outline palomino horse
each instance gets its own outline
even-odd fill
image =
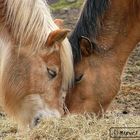
[[[71,86],[73,79],[73,60],[71,48],[69,43],[66,37],[68,30],[64,29],[58,29],[51,16],[49,9],[46,4],[45,0],[0,0],[0,102],[4,109],[6,113],[13,117],[17,121],[24,125],[30,125],[30,127],[34,126],[39,121],[40,117],[59,116],[63,113],[63,99],[67,90]]]
[[[75,87],[67,94],[66,103],[68,108],[71,113],[76,113],[93,112],[97,114],[106,111],[109,105],[119,90],[121,82],[121,76],[125,65],[130,54],[140,40],[140,0],[86,0],[81,16],[70,38],[70,40],[73,50],[75,61]],[[78,60],[83,59],[80,61]]]

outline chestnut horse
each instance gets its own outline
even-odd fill
[[[63,99],[66,93],[67,89],[71,86],[73,79],[73,60],[71,48],[66,36],[69,30],[65,29],[59,29],[54,22],[51,16],[50,11],[45,0],[0,0],[0,103],[3,107],[6,113],[14,118],[16,121],[25,126],[28,125],[31,127],[35,126],[38,121],[39,121],[40,117],[59,116],[63,115]]]
[[[101,114],[106,111],[111,102],[119,91],[121,82],[121,76],[125,65],[130,54],[140,40],[140,0],[86,0],[85,4],[79,20],[73,32],[70,37],[70,41],[72,46],[75,62],[75,85],[73,89],[71,89],[66,98],[66,103],[68,108],[71,113],[76,113],[93,112],[97,114]]]

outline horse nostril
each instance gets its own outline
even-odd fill
[[[126,114],[130,113],[129,112],[125,110],[121,113]]]
[[[42,118],[38,117],[34,119],[34,126],[36,126],[40,123],[41,119]]]

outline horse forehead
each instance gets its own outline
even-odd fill
[[[61,62],[60,55],[59,51],[53,51],[53,52],[47,55],[47,54],[43,56],[43,60],[49,65],[49,64],[52,65],[57,65],[59,68],[61,66]]]
[[[77,63],[75,63],[74,67],[75,73],[84,72],[89,66],[88,62],[88,58],[83,58],[82,61],[81,61]]]

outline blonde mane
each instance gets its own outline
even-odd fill
[[[10,55],[11,57],[10,53],[11,49],[10,50],[11,46],[11,40],[10,42],[9,38],[5,38],[1,39],[0,37],[0,105],[2,106],[3,104],[3,94],[2,95],[1,93],[3,93],[3,83],[4,78],[3,75],[5,68],[8,62],[9,59],[10,61]]]
[[[17,45],[21,46],[28,46],[30,45],[32,47],[34,52],[36,52],[45,45],[48,36],[51,31],[58,29],[58,28],[54,22],[52,17],[50,13],[50,10],[46,2],[46,0],[0,0],[3,2],[0,2],[0,7],[2,6],[4,7],[0,9],[1,14],[3,12],[2,16],[4,16],[4,23],[8,29],[9,32],[11,36],[14,40]],[[66,88],[71,85],[71,83],[73,79],[74,74],[73,69],[73,59],[71,47],[67,39],[65,39],[62,44],[63,47],[60,49],[62,70],[63,72],[63,81],[62,85],[64,85],[63,89],[64,88]]]

